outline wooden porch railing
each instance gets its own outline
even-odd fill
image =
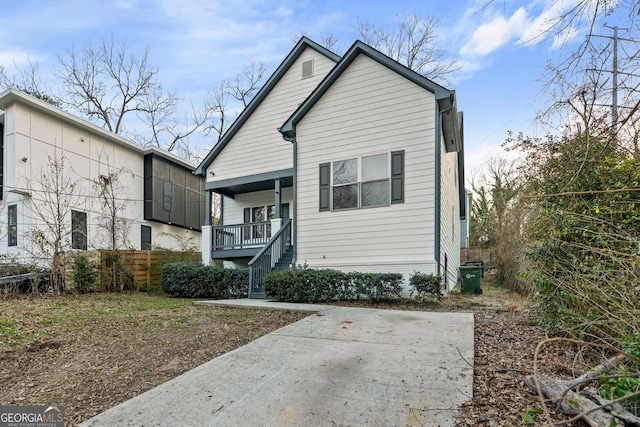
[[[265,221],[263,222],[256,222],[250,223],[218,226],[212,227],[212,248],[215,252],[217,250],[240,249],[265,245],[269,240],[271,232],[271,221]]]
[[[282,226],[270,240],[254,257],[249,263],[249,297],[256,296],[264,296],[264,279],[267,274],[272,271],[275,266],[282,257],[291,247],[291,219],[283,220]]]

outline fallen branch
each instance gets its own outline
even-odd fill
[[[568,382],[568,388],[573,389],[580,385],[585,384],[598,377],[599,377],[602,372],[615,368],[626,358],[626,354],[619,354],[606,360],[587,372],[573,380]]]
[[[577,392],[565,397],[566,391],[569,387],[570,381],[540,375],[537,379],[537,386],[532,376],[525,377],[525,383],[534,390],[539,389],[546,396],[557,405],[560,410],[566,414],[573,416],[578,416],[591,426],[595,427],[611,425],[613,419],[612,415],[604,411],[601,406],[597,405],[586,397]]]

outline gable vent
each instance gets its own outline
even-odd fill
[[[302,77],[303,79],[308,78],[313,76],[313,60],[309,60],[302,63]]]

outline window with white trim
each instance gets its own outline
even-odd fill
[[[392,204],[404,202],[404,151],[389,152],[320,164],[320,174],[319,178],[320,188],[319,211],[355,209],[385,206]]]

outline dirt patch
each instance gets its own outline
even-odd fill
[[[194,306],[191,301],[140,293],[6,299],[0,301],[0,404],[22,405],[59,404],[65,407],[66,425],[72,426],[231,350],[243,345],[267,333],[305,317],[303,313],[203,306]],[[503,426],[526,425],[521,414],[530,414],[539,423],[543,422],[540,400],[524,385],[523,378],[533,372],[533,355],[535,347],[545,337],[534,311],[528,308],[528,302],[516,294],[497,289],[489,290],[482,295],[453,295],[438,302],[401,301],[378,303],[363,301],[338,304],[373,308],[430,311],[458,311],[473,312],[475,316],[475,357],[474,396],[463,407],[457,422],[459,426]],[[546,348],[540,359],[541,373],[568,374],[573,361],[566,348]],[[553,414],[553,420],[567,420],[566,416]]]
[[[453,294],[437,302],[426,301],[421,303],[411,300],[374,303],[364,301],[340,303],[336,305],[357,305],[374,308],[429,311],[451,311],[470,312],[474,314],[475,338],[473,397],[463,405],[461,413],[455,420],[457,426],[528,426],[523,417],[528,415],[539,425],[547,423],[541,411],[543,406],[538,396],[524,384],[524,378],[533,374],[534,353],[537,345],[546,338],[535,311],[530,308],[530,301],[516,293],[489,286],[482,295],[468,294]],[[570,369],[574,364],[575,352],[566,346],[558,344],[544,347],[539,356],[538,373],[574,378],[583,371],[574,372]],[[553,404],[547,402],[552,422],[569,420],[569,416],[555,412]],[[580,426],[587,425],[581,422],[567,425]]]
[[[0,315],[6,324],[12,323],[13,332],[0,333],[0,403],[4,405],[48,405],[55,403],[64,406],[66,426],[73,426],[222,354],[241,346],[269,332],[303,318],[305,314],[289,312],[194,306],[191,302],[139,294],[116,294],[54,297],[34,297],[26,299],[7,299],[0,301]]]

